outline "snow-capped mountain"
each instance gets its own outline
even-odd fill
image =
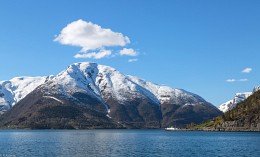
[[[259,90],[260,90],[260,86],[256,87],[253,90],[253,92],[246,92],[240,93],[236,93],[233,99],[226,102],[220,105],[219,106],[218,108],[220,108],[218,109],[225,113],[226,112],[234,108],[234,106],[235,108],[237,104],[245,100],[255,92]]]
[[[49,77],[16,77],[8,81],[0,81],[0,113],[8,110],[18,102],[31,92],[37,87],[45,82]]]
[[[50,77],[44,77],[30,78],[30,81],[21,82],[21,81],[16,84],[20,89],[18,90],[11,85],[10,88],[2,83],[3,89],[11,93],[15,93],[17,91],[24,91],[19,94],[13,94],[12,99],[3,99],[1,103],[5,104],[7,103],[13,105],[20,102],[16,105],[21,106],[31,105],[28,109],[37,104],[42,104],[42,108],[44,106],[43,101],[47,104],[71,105],[72,104],[86,106],[93,111],[96,111],[105,115],[118,123],[138,127],[157,127],[173,125],[182,127],[193,122],[198,123],[202,121],[207,120],[221,114],[217,108],[204,100],[204,99],[197,95],[186,91],[165,86],[161,86],[145,80],[132,76],[126,75],[109,66],[99,65],[95,63],[85,63],[76,63],[69,66],[63,71],[56,76]],[[18,107],[13,109],[13,112],[19,112]],[[28,113],[28,110],[22,112]],[[32,98],[35,102],[31,102]],[[36,103],[36,100],[41,101]],[[7,95],[5,91],[4,96]],[[19,102],[23,98],[23,100]]]
[[[256,92],[260,90],[260,86],[258,86],[254,88],[253,91],[254,92]]]
[[[243,93],[236,93],[233,99],[228,101],[227,102],[222,104],[219,106],[219,110],[223,111],[221,112],[226,112],[232,109],[239,103],[243,101],[249,97],[252,93],[253,92],[245,92]]]

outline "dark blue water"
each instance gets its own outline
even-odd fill
[[[178,131],[171,132],[160,130],[95,130],[73,131],[74,130],[56,131],[51,130],[49,131],[9,131],[5,130],[0,132],[0,157],[5,156],[13,157],[18,156],[32,157],[36,156],[53,157],[51,156],[68,157],[104,156],[113,156],[117,157],[126,156],[143,157],[141,156],[184,157],[198,156],[205,157],[213,157],[217,156],[222,157],[237,157],[241,156],[246,157],[260,157],[260,133],[248,132],[200,132]]]

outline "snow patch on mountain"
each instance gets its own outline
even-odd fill
[[[52,96],[42,96],[45,98],[53,99],[54,100],[61,103],[62,104],[64,104],[62,101],[57,98],[56,98]]]

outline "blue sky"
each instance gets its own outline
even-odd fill
[[[111,66],[126,74],[134,75],[156,83],[184,89],[200,95],[208,101],[217,105],[230,99],[236,92],[251,91],[254,86],[260,86],[260,0],[230,0],[169,0],[161,1],[157,0],[147,1],[133,0],[129,1],[115,0],[110,1],[104,0],[95,0],[53,1],[47,0],[43,1],[27,0],[19,1],[9,0],[0,2],[0,52],[1,60],[0,65],[1,69],[0,80],[7,80],[17,76],[37,76],[57,74],[72,63],[87,61]],[[79,27],[84,28],[93,28],[97,29],[95,38],[85,37],[79,38],[72,30]],[[102,40],[102,32],[106,34],[107,41]],[[84,41],[94,42],[98,40],[90,45]],[[244,73],[242,71],[247,68],[251,68]],[[120,53],[124,47],[127,51]],[[78,53],[80,57],[75,57]],[[67,28],[67,32],[63,29]],[[84,36],[87,32],[83,32]],[[93,55],[85,55],[91,53]]]

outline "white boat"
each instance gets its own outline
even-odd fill
[[[164,129],[167,131],[174,131],[181,130],[179,128],[169,127]]]

